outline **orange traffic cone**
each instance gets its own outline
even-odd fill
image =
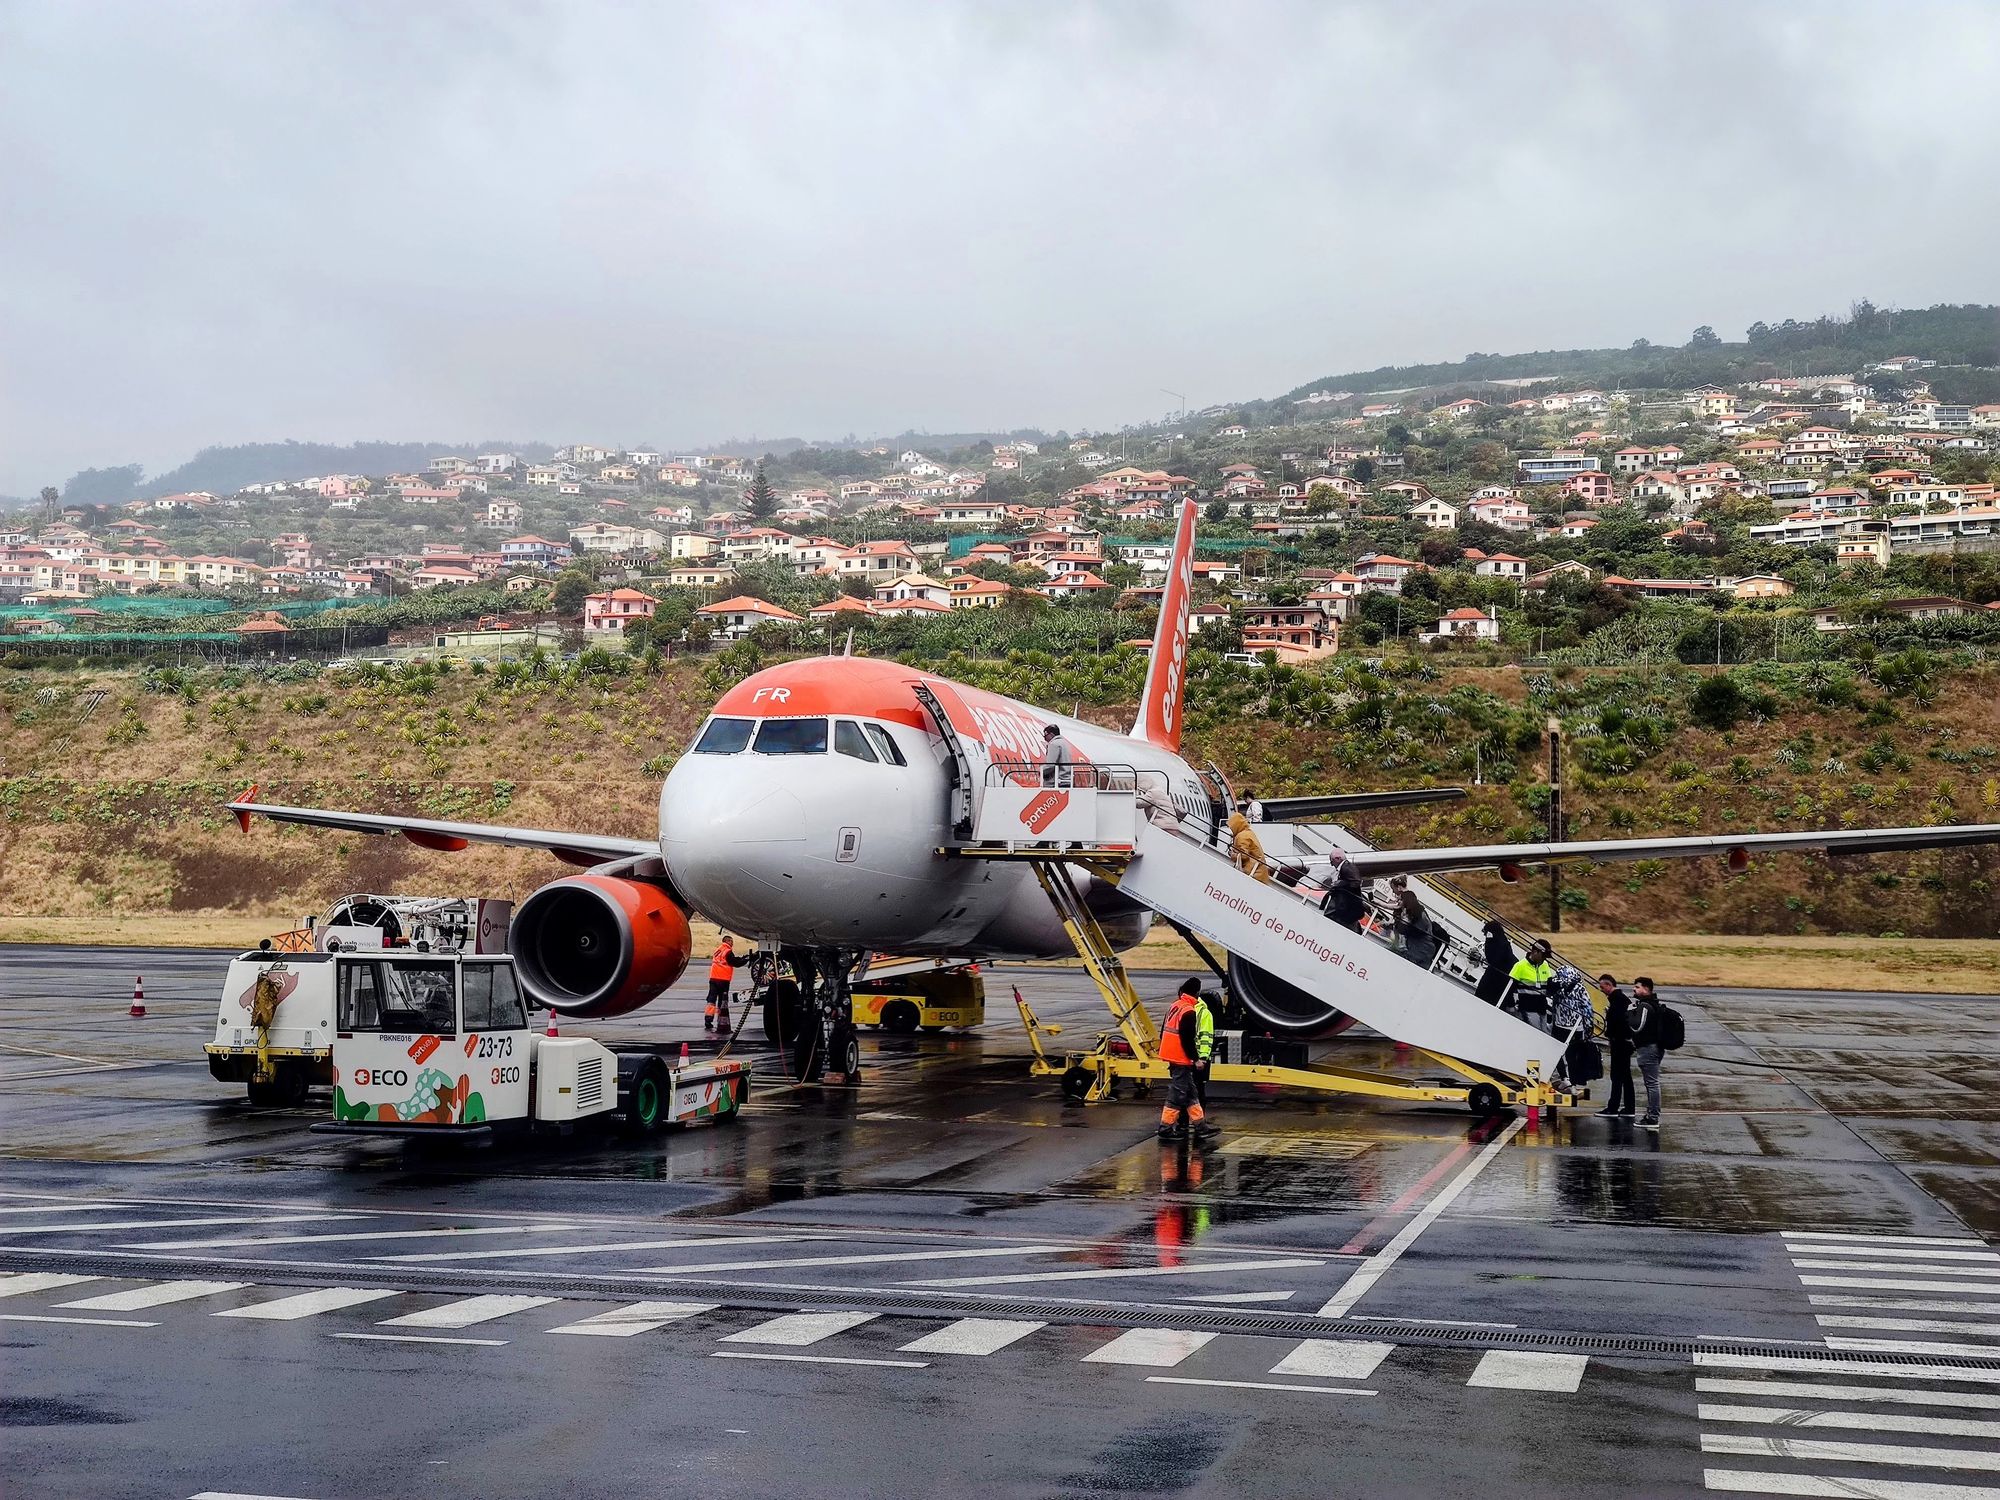
[[[545,1035],[549,1037],[558,1037],[557,1014],[551,1007],[549,1014]]]
[[[143,993],[143,976],[135,976],[135,981],[132,1001],[127,1015],[134,1018],[144,1018],[147,1013]]]
[[[690,1060],[690,1050],[689,1043],[684,1040],[680,1047],[679,1066],[683,1068],[688,1067]]]

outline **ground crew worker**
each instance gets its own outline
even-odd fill
[[[739,956],[734,953],[732,936],[724,932],[712,955],[708,975],[708,987],[704,1015],[704,1031],[713,1033],[719,1029],[726,1033],[729,1027],[728,1014],[730,987],[734,969],[749,961],[748,955]]]
[[[1531,1023],[1546,1031],[1547,987],[1555,973],[1550,944],[1538,939],[1530,942],[1525,956],[1514,964],[1509,976],[1514,984],[1513,1000],[1524,1020],[1534,1017]]]
[[[1214,1048],[1215,1017],[1207,996],[1197,989],[1195,996],[1197,1024],[1197,1038],[1195,1080],[1197,1102],[1205,1112],[1207,1108],[1207,1089],[1212,1065]],[[1195,980],[1189,979],[1183,985],[1195,984]]]
[[[1195,1139],[1205,1142],[1217,1133],[1208,1122],[1196,1088],[1197,1065],[1206,1061],[1212,1048],[1212,1030],[1203,1033],[1199,1013],[1202,1008],[1198,981],[1191,978],[1182,983],[1164,1020],[1160,1040],[1160,1057],[1169,1064],[1168,1090],[1157,1137],[1164,1142],[1185,1138],[1191,1126]]]

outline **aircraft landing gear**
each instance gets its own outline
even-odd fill
[[[849,950],[786,948],[781,955],[798,978],[797,1035],[785,1038],[794,1079],[837,1084],[857,1084],[860,1080],[860,1053],[858,1036],[851,1022],[852,1002],[849,976],[860,955]]]

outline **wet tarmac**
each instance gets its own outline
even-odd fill
[[[743,1123],[636,1139],[606,1132],[464,1150],[347,1143],[307,1132],[321,1110],[257,1108],[208,1076],[202,1055],[226,955],[0,949],[0,1471],[8,1496],[235,1492],[339,1500],[436,1481],[479,1493],[1006,1494],[1525,1494],[1840,1493],[1918,1500],[1921,1484],[2000,1470],[2000,1435],[1887,1421],[1910,1397],[2000,1390],[2000,1101],[1987,1082],[2000,1041],[2000,999],[1718,991],[1678,994],[1690,1039],[1669,1061],[1663,1130],[1583,1114],[1480,1122],[1461,1109],[1215,1091],[1224,1140],[1206,1151],[1157,1145],[1151,1104],[1065,1105],[1050,1081],[1032,1081],[1009,986],[1080,1040],[1104,1024],[1096,992],[1071,971],[1002,968],[989,976],[989,1022],[971,1032],[900,1038],[864,1033],[864,1084],[839,1090],[761,1078]],[[607,1041],[700,1042],[699,987],[686,984],[639,1015],[583,1028]],[[1773,1417],[1716,1416],[1715,1383],[1766,1388]],[[250,1409],[270,1440],[218,1447],[201,1432]],[[1367,1038],[1340,1041],[1345,1061],[1397,1068],[1392,1048]],[[126,1017],[134,973],[145,975],[148,1018]],[[1149,974],[1140,991],[1163,1001],[1180,975]],[[1799,1369],[1847,1395],[1801,1395]]]

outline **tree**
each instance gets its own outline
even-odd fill
[[[40,490],[39,497],[43,507],[45,519],[53,520],[58,513],[60,502],[60,493],[54,486],[45,486]]]
[[[1689,714],[1696,723],[1718,731],[1730,729],[1739,721],[1746,709],[1744,694],[1732,675],[1726,673],[1704,679],[1691,696]]]
[[[769,521],[776,509],[776,495],[768,479],[764,463],[759,461],[752,481],[744,496],[746,516],[755,523],[763,524]]]
[[[1710,325],[1702,325],[1694,331],[1689,341],[1688,348],[1705,350],[1719,347],[1722,341]]]
[[[1217,498],[1210,501],[1204,511],[1205,518],[1212,523],[1220,523],[1226,520],[1229,514],[1229,504],[1225,499]]]
[[[593,591],[595,580],[588,574],[576,569],[567,569],[558,578],[554,587],[551,604],[556,613],[563,615],[573,615],[581,612],[586,598]]]
[[[1355,460],[1349,471],[1349,477],[1359,483],[1366,484],[1372,482],[1376,475],[1376,467],[1372,459],[1363,457]]]

